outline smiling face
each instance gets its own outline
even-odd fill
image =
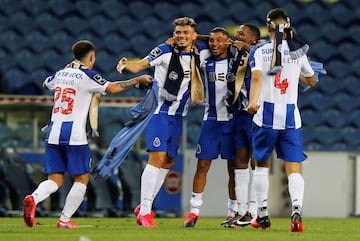
[[[196,39],[197,35],[194,28],[189,25],[176,25],[174,29],[173,36],[175,43],[179,51],[183,51],[188,52],[191,50],[193,44]]]
[[[209,46],[211,53],[214,58],[224,58],[227,56],[228,52],[229,40],[229,36],[220,31],[218,32],[211,32],[209,36]]]

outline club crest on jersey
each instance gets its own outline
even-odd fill
[[[179,77],[178,73],[174,71],[171,71],[168,76],[170,80],[173,80],[174,81],[178,79]]]
[[[155,147],[159,147],[161,144],[161,142],[159,138],[157,137],[156,137],[153,142],[153,146]]]
[[[226,80],[227,82],[231,82],[235,81],[235,77],[234,73],[232,73],[230,72],[226,74]]]
[[[155,47],[154,50],[153,48],[149,54],[150,57],[155,58],[159,56],[162,52],[162,51],[159,47]]]
[[[99,74],[95,74],[97,75],[94,75],[93,79],[98,83],[102,85],[107,81]]]

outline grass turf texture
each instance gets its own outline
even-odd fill
[[[23,218],[0,218],[0,241],[79,241],[80,237],[86,237],[92,241],[183,241],[230,241],[234,240],[239,241],[286,241],[293,240],[300,241],[304,240],[329,241],[345,241],[360,240],[360,218],[338,219],[304,219],[305,233],[290,233],[290,218],[271,218],[272,225],[270,229],[263,230],[254,228],[249,226],[244,228],[228,229],[221,227],[220,224],[223,219],[219,218],[200,218],[195,228],[182,228],[183,218],[156,218],[155,221],[159,228],[151,229],[142,228],[135,223],[135,218],[73,218],[73,221],[81,227],[80,229],[56,229],[57,218],[36,218],[34,228],[28,228],[23,222]]]

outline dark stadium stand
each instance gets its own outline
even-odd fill
[[[292,17],[292,23],[310,45],[309,55],[312,60],[323,62],[328,72],[328,76],[322,76],[319,85],[305,93],[300,93],[300,108],[303,114],[305,148],[315,150],[339,149],[358,150],[357,142],[351,141],[357,133],[356,131],[340,131],[351,126],[359,126],[359,118],[351,117],[359,109],[360,75],[360,66],[358,46],[360,42],[360,9],[354,0],[328,1],[297,1],[275,0],[268,1],[256,0],[237,1],[227,0],[222,1],[206,0],[180,1],[152,1],[140,0],[129,1],[107,0],[79,1],[57,0],[0,0],[0,7],[0,71],[4,88],[0,89],[6,94],[38,94],[43,79],[71,60],[70,48],[73,43],[81,38],[88,38],[96,44],[98,55],[97,70],[107,78],[112,80],[128,78],[129,74],[119,75],[114,68],[119,58],[123,56],[137,58],[145,56],[151,48],[171,36],[173,19],[185,15],[193,17],[198,23],[198,32],[206,33],[215,26],[233,27],[243,22],[249,22],[264,27],[266,13],[270,8],[283,6]],[[194,142],[197,138],[198,132],[188,130],[188,140]],[[143,92],[131,91],[121,96],[142,96]],[[330,131],[319,131],[319,125],[334,128]],[[320,115],[327,116],[331,121],[321,120]],[[315,139],[307,137],[311,134],[320,137]],[[189,130],[196,129],[190,126]]]

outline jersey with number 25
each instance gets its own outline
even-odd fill
[[[301,128],[301,119],[299,110],[297,105],[298,97],[298,87],[300,74],[301,74],[308,78],[314,74],[306,55],[296,59],[292,59],[289,54],[289,48],[286,40],[283,40],[280,46],[282,55],[282,71],[274,75],[268,75],[267,73],[270,69],[274,46],[273,41],[269,41],[252,49],[250,53],[249,62],[252,71],[259,70],[262,72],[262,79],[260,95],[258,101],[260,108],[254,116],[253,121],[260,127],[270,128],[279,130],[293,128]]]
[[[51,119],[46,138],[46,142],[50,144],[81,145],[87,144],[86,129],[86,123],[91,99],[94,92],[105,93],[106,88],[109,83],[96,72],[82,67],[80,68],[65,68],[56,72],[56,74],[47,78],[44,83],[47,88],[54,91],[54,105],[52,111]]]

